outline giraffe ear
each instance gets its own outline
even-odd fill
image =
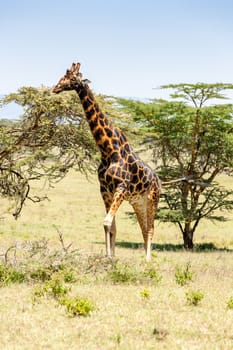
[[[74,63],[73,61],[71,68],[69,70],[70,72],[78,74],[81,64],[79,63]]]
[[[78,72],[79,72],[79,71],[81,64],[77,62],[78,63],[73,63],[72,66],[72,70]]]

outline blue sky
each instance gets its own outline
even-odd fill
[[[80,61],[83,75],[92,81],[91,86],[96,93],[111,94],[117,96],[145,98],[159,97],[164,94],[155,88],[163,84],[185,82],[189,83],[202,82],[226,82],[233,83],[233,0],[92,0],[0,0],[1,63],[0,68],[0,93],[4,94],[15,91],[22,86],[53,86],[73,61]]]

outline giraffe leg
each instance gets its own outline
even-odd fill
[[[109,224],[110,225],[104,224],[105,238],[106,254],[107,256],[111,256],[112,254],[112,248],[114,241],[115,243],[116,229],[115,220],[113,217],[112,221],[112,225],[110,221]],[[102,192],[101,194],[105,205],[106,211],[107,215],[113,201],[113,196],[107,192]],[[112,231],[112,227],[113,228],[115,229],[113,233]],[[112,237],[114,234],[114,239],[112,239]],[[106,216],[105,219],[106,221]],[[111,222],[111,217],[110,220]]]
[[[110,229],[108,225],[104,225],[105,235],[106,253],[107,256],[114,256],[115,254],[115,247],[116,231],[115,216],[112,221],[112,223]]]
[[[116,232],[116,227],[115,218],[114,216],[113,220],[110,233],[110,247],[112,256],[116,255],[115,254],[115,248]]]
[[[145,246],[146,254],[146,260],[149,261],[151,260],[151,248],[152,240],[154,233],[154,224],[155,216],[158,205],[159,199],[159,194],[158,196],[157,192],[151,191],[153,192],[149,193],[147,200],[147,229]]]
[[[146,256],[146,261],[150,261],[151,259],[151,248],[152,240],[154,233],[154,219],[158,203],[157,196],[155,199],[153,195],[149,194],[147,198],[147,196],[141,197],[138,201],[133,203],[132,205],[137,217],[142,233],[144,241],[144,245]]]
[[[112,198],[112,200],[109,195],[103,195],[107,213],[103,223],[105,232],[106,254],[108,256],[113,256],[115,253],[115,244],[116,232],[115,215],[118,209],[124,198],[124,192],[122,189],[118,189],[114,194]]]
[[[132,205],[135,213],[137,217],[137,219],[141,229],[144,241],[144,247],[146,252],[147,250],[147,204],[146,197],[142,197],[138,200],[133,202]]]

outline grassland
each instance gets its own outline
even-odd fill
[[[233,295],[233,215],[229,215],[229,221],[217,224],[203,222],[196,233],[195,242],[200,248],[193,252],[186,252],[181,248],[182,238],[177,228],[171,225],[156,223],[153,256],[150,266],[145,263],[141,234],[137,223],[132,221],[126,214],[131,209],[127,202],[123,204],[117,215],[117,236],[116,259],[108,262],[104,257],[104,238],[102,223],[105,212],[99,192],[98,184],[94,176],[89,182],[83,175],[72,173],[48,193],[50,200],[37,204],[27,204],[20,219],[15,221],[7,215],[1,220],[0,237],[0,251],[2,262],[6,258],[16,271],[23,271],[27,278],[5,281],[0,282],[1,299],[0,306],[0,329],[1,349],[57,349],[103,350],[118,349],[130,350],[153,349],[218,349],[227,350],[233,348],[233,311],[230,301]],[[68,314],[63,302],[57,297],[65,291],[62,287],[67,288],[68,298],[86,298],[96,307],[87,317]],[[36,258],[41,267],[48,270],[52,274],[44,279],[33,279],[30,270],[34,268]],[[34,301],[33,297],[57,277],[62,288],[53,293],[47,291]],[[34,242],[42,242],[46,242],[44,251],[33,255],[28,247]],[[69,259],[63,261],[63,269],[52,269],[50,265],[54,266],[64,253]],[[187,293],[194,296],[201,292],[203,296],[195,305],[194,301],[188,302]],[[73,279],[65,279],[64,266],[72,269]],[[63,248],[58,238],[58,232],[62,233],[64,244]],[[35,190],[43,192],[43,185],[38,183]],[[179,283],[177,277],[178,271],[184,283]],[[190,279],[185,275],[188,269]],[[69,246],[66,253],[63,249]],[[6,256],[6,250],[11,247]],[[232,186],[232,181],[227,184]]]

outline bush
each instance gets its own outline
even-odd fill
[[[141,297],[145,299],[150,299],[150,291],[147,289],[143,289],[140,293]]]
[[[69,315],[69,316],[73,317],[78,316],[82,316],[86,317],[86,316],[90,315],[91,312],[95,310],[95,307],[89,299],[85,298],[73,297],[75,298],[66,298],[62,300],[61,304],[65,306]]]
[[[54,272],[45,267],[38,267],[34,269],[33,268],[30,272],[29,270],[29,277],[34,281],[41,282],[39,281],[44,282],[50,280],[52,276],[53,273]]]
[[[60,305],[65,306],[69,316],[73,317],[76,316],[89,316],[90,312],[95,310],[94,305],[86,298],[77,298],[79,297],[69,298],[68,293],[71,288],[67,287],[64,282],[64,277],[58,273],[52,277],[52,279],[41,285],[38,285],[34,290],[32,297],[33,304],[38,301],[43,297],[50,297],[54,299]]]
[[[54,298],[57,300],[62,300],[67,293],[68,293],[69,289],[67,286],[65,286],[60,276],[53,276],[53,278],[45,283],[44,285],[40,285],[35,288],[33,294],[32,298],[34,304],[40,298],[45,296],[49,296]]]
[[[150,280],[154,280],[153,281],[156,285],[160,283],[162,279],[162,277],[157,270],[158,269],[156,269],[152,266],[148,267],[147,267],[144,272],[144,276],[149,278]]]
[[[70,268],[71,269],[66,269],[63,271],[64,281],[64,282],[69,283],[73,283],[77,281],[77,278],[74,270]]]
[[[0,263],[0,282],[1,284],[16,283],[21,283],[25,281],[26,280],[26,276],[25,273],[11,266],[9,266],[6,264],[2,263],[1,265]]]
[[[138,279],[138,275],[137,271],[136,271],[128,265],[127,264],[117,263],[109,272],[109,276],[112,282],[117,283],[125,283],[136,282]]]
[[[186,285],[188,282],[193,280],[193,272],[191,270],[191,264],[188,262],[185,267],[179,266],[176,267],[175,277],[176,283],[182,286]]]
[[[233,309],[233,296],[231,297],[230,298],[227,302],[227,308],[229,309]]]
[[[189,305],[193,305],[196,306],[200,303],[204,296],[202,292],[198,291],[188,291],[190,292],[186,292],[186,299]]]

